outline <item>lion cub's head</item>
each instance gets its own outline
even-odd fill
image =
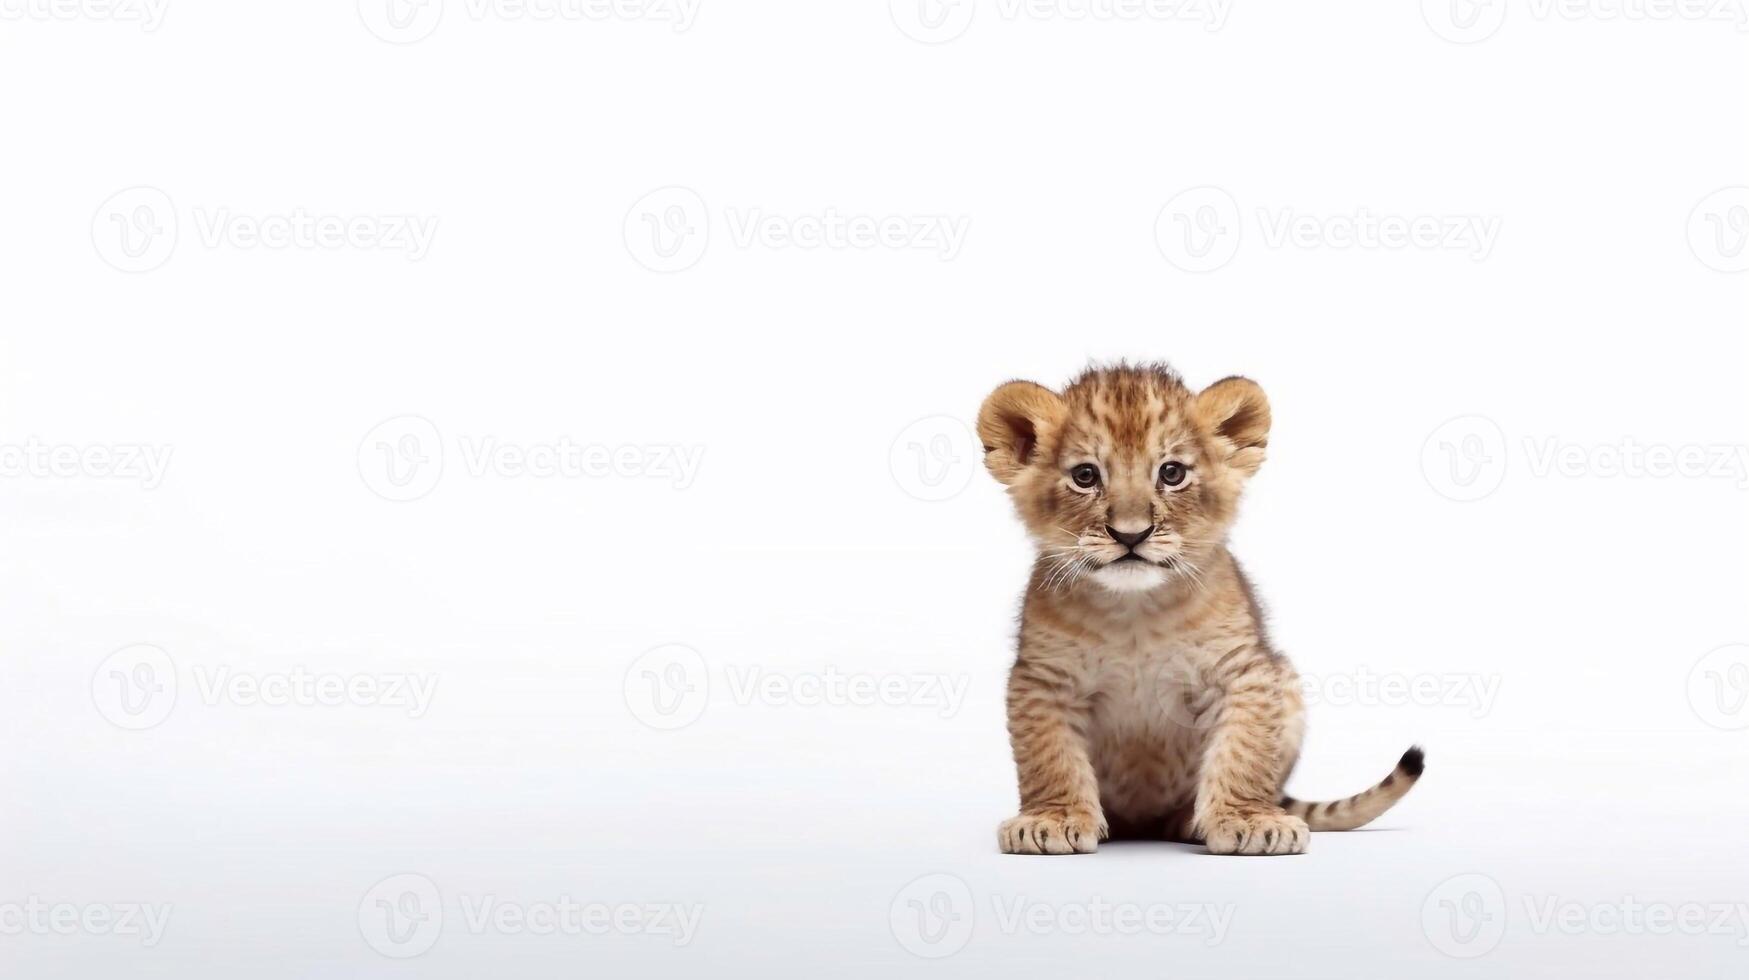
[[[1197,578],[1201,562],[1224,541],[1244,483],[1262,464],[1271,417],[1262,388],[1245,378],[1228,378],[1194,394],[1164,365],[1089,369],[1060,393],[1025,380],[1006,383],[989,395],[979,412],[978,427],[988,469],[1009,491],[1050,572],[1048,581],[1072,580],[1084,574],[1112,591],[1129,592],[1156,588],[1175,576]]]

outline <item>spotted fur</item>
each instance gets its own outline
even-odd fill
[[[1282,794],[1304,736],[1304,709],[1298,675],[1271,646],[1251,586],[1225,545],[1244,483],[1263,463],[1271,420],[1269,402],[1255,382],[1233,377],[1193,393],[1164,365],[1091,368],[1059,393],[1025,380],[1002,385],[986,399],[977,421],[988,470],[1006,486],[1038,552],[1024,602],[1019,648],[1008,686],[1009,729],[1019,778],[1020,813],[999,827],[999,846],[1007,853],[1090,853],[1110,834],[1200,841],[1221,855],[1303,853],[1309,830],[1350,830],[1376,817],[1403,796],[1422,773],[1421,750],[1413,748],[1382,783],[1346,801],[1307,804]]]

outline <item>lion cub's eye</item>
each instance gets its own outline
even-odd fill
[[[1071,477],[1076,486],[1083,489],[1091,489],[1098,485],[1100,478],[1099,469],[1094,464],[1083,463],[1073,468],[1070,472]]]
[[[1187,476],[1188,471],[1185,465],[1176,461],[1168,461],[1161,466],[1159,478],[1161,483],[1167,487],[1176,487],[1183,484]]]

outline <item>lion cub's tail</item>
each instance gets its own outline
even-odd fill
[[[1424,751],[1418,746],[1414,746],[1404,753],[1394,770],[1375,786],[1349,798],[1328,802],[1307,802],[1284,796],[1279,804],[1288,814],[1303,818],[1311,831],[1345,831],[1362,827],[1384,813],[1407,794],[1424,772]]]

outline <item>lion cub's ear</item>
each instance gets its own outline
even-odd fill
[[[1271,421],[1271,413],[1267,398],[1260,386],[1246,378],[1230,377],[1209,386],[1195,397],[1195,413],[1205,429],[1227,454],[1227,464],[1247,476],[1253,475],[1263,463]]]
[[[977,426],[979,436],[985,452],[985,464],[999,482],[1010,485],[1033,459],[1043,435],[1053,430],[1061,419],[1064,409],[1061,398],[1050,390],[1032,382],[1014,381],[1000,386],[986,398],[979,412]]]

